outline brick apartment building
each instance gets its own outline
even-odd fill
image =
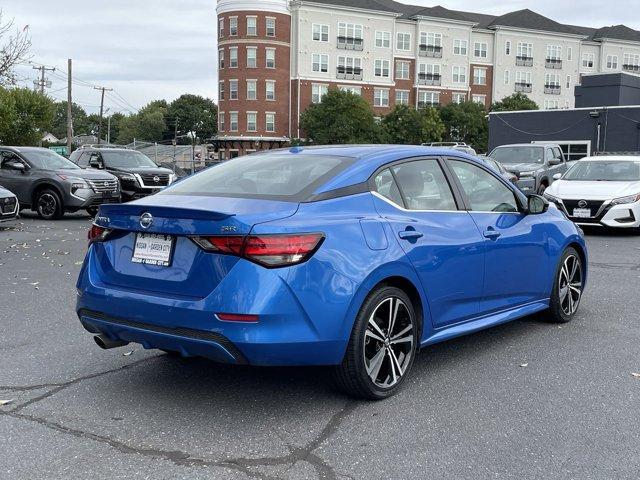
[[[320,101],[329,88],[339,88],[359,94],[369,102],[378,116],[386,115],[396,104],[409,104],[417,108],[471,100],[489,107],[491,103],[517,92],[524,92],[544,109],[574,108],[574,88],[585,74],[620,72],[640,73],[640,32],[622,25],[596,29],[562,24],[526,9],[497,16],[451,10],[440,6],[430,7],[413,6],[389,0],[334,0],[319,2],[300,0],[218,0],[219,134],[216,141],[221,158],[229,158],[252,151],[284,146],[292,139],[305,136],[299,127],[300,114],[311,104]]]

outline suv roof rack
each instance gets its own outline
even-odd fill
[[[468,147],[468,145],[464,142],[431,142],[429,143],[423,143],[422,146],[455,146]]]
[[[79,147],[79,149],[91,148],[100,149],[128,149],[128,147],[120,145],[114,145],[108,144],[110,145],[100,144],[84,144]]]

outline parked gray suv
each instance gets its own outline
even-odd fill
[[[37,212],[42,219],[54,219],[61,218],[65,212],[73,212],[83,209],[94,216],[99,205],[105,203],[120,203],[120,187],[116,177],[106,172],[94,170],[83,170],[73,163],[49,149],[32,147],[8,147],[0,146],[0,186],[7,188],[18,197],[20,208],[29,208]]]
[[[546,189],[553,181],[554,174],[563,173],[567,170],[567,164],[560,146],[552,143],[542,144],[513,144],[496,147],[488,156],[502,164],[506,170],[514,174],[518,177],[516,184],[524,193],[536,193],[542,195]]]

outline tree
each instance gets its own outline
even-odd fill
[[[397,105],[392,112],[385,116],[382,121],[382,127],[384,134],[385,141],[394,144],[418,144],[442,140],[443,135],[445,131],[445,127],[438,114],[437,110],[431,107],[419,110],[407,105]]]
[[[49,131],[58,138],[65,138],[67,135],[67,101],[55,102],[54,119]],[[82,107],[75,103],[72,103],[73,130],[75,135],[86,133],[87,125],[87,116],[86,112]]]
[[[530,110],[538,110],[539,108],[537,104],[527,96],[519,91],[502,99],[501,101],[493,103],[491,107],[491,111],[507,111]]]
[[[368,102],[358,95],[336,89],[329,89],[328,93],[323,97],[321,103],[313,104],[301,115],[300,126],[306,133],[307,140],[319,145],[334,144],[344,144],[375,143],[379,142],[381,137],[381,129],[374,119],[374,113]]]
[[[167,111],[167,123],[174,126],[177,119],[178,131],[178,135],[185,139],[187,143],[196,144],[198,140],[204,141],[216,135],[217,131],[218,113],[217,105],[211,100],[198,95],[188,94],[184,94],[169,104]]]
[[[31,42],[28,33],[28,26],[21,30],[17,28],[13,34],[10,33],[14,26],[14,20],[4,22],[2,10],[0,10],[0,86],[5,85],[16,85],[16,79],[14,69],[15,65],[28,59],[28,52],[31,46]]]
[[[55,107],[53,101],[44,95],[26,88],[19,88],[5,89],[0,86],[0,113],[7,116],[8,120],[4,118],[0,122],[0,140],[7,145],[20,145],[25,146],[38,145],[44,132],[50,129],[53,121]]]
[[[476,102],[464,102],[459,104],[455,103],[451,103],[445,106],[440,109],[440,116],[446,127],[445,139],[448,141],[463,141],[465,142],[480,152],[486,151],[488,140],[488,122],[486,117],[487,113],[482,105]]]
[[[167,114],[167,103],[163,100],[157,100],[151,102],[141,109],[138,113],[118,119],[118,131],[116,136],[112,131],[111,137],[117,139],[117,143],[126,144],[131,143],[135,139],[148,142],[157,142],[162,141],[167,130],[167,126],[165,118]]]

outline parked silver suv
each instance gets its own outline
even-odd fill
[[[532,193],[543,194],[547,187],[553,183],[554,175],[564,173],[567,169],[567,164],[560,146],[552,143],[544,144],[513,144],[496,147],[488,156],[492,158],[503,165],[507,171],[511,172],[518,177],[516,184],[524,193]]]

